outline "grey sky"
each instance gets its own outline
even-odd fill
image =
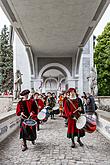
[[[96,37],[97,36],[101,34],[104,29],[104,28],[109,21],[110,23],[110,3],[106,10],[104,14],[96,27],[93,33]]]
[[[7,18],[1,8],[0,6],[0,32],[1,30],[4,26],[5,25],[9,26],[10,24],[9,20]]]

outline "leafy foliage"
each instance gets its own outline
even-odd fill
[[[12,45],[10,45],[9,40],[9,32],[7,27],[6,26],[5,24],[4,27],[1,32],[0,39],[0,91],[3,92],[7,90],[8,90],[12,91],[13,87],[13,52]]]
[[[110,23],[108,23],[104,29],[104,30],[101,35],[98,36],[97,40],[97,44],[95,48],[94,57],[94,61],[96,65],[97,69],[97,71],[98,79],[97,77],[98,83],[98,95],[109,96],[110,96]]]

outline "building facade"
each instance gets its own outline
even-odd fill
[[[84,92],[82,91],[89,92],[89,82],[87,78],[89,76],[91,67],[93,66],[93,37],[91,36],[89,40],[86,44],[81,52],[81,56],[80,59],[75,58],[75,56],[69,55],[69,57],[47,57],[38,57],[37,55],[33,56],[29,50],[30,49],[23,45],[23,44],[16,33],[14,35],[13,49],[14,47],[14,76],[16,72],[19,69],[22,74],[22,79],[23,83],[22,86],[22,90],[27,88],[31,90],[47,93],[48,91],[53,92],[57,94],[61,93],[61,91],[65,91],[66,90],[70,87],[75,87],[80,95]],[[77,70],[77,63],[79,63],[79,67],[77,72]]]

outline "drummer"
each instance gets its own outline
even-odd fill
[[[76,90],[73,88],[69,88],[68,93],[69,91],[70,95],[69,98],[65,101],[64,106],[64,110],[66,117],[67,115],[68,121],[68,125],[67,138],[70,138],[72,142],[72,143],[71,147],[74,148],[75,148],[75,143],[74,139],[77,135],[77,142],[81,145],[79,146],[83,146],[83,143],[82,143],[80,138],[84,136],[85,136],[85,131],[83,130],[78,130],[76,127],[76,117],[77,119],[80,115],[80,114],[82,111],[81,105],[79,101],[77,100],[79,100],[76,95]],[[75,110],[79,110],[77,111],[75,113]]]
[[[20,94],[22,97],[20,101],[19,101],[17,105],[16,112],[17,116],[21,116],[20,129],[20,139],[22,139],[22,151],[28,150],[27,149],[27,145],[26,140],[28,140],[32,141],[33,146],[35,144],[36,134],[36,126],[32,126],[32,127],[27,126],[22,122],[26,119],[28,119],[28,117],[33,117],[34,114],[36,114],[36,110],[32,109],[32,100],[28,100],[28,96],[30,92],[28,89],[27,90],[23,90]]]
[[[61,118],[63,115],[63,100],[64,98],[62,93],[59,97],[58,101],[59,105],[60,115]]]
[[[39,93],[37,92],[35,92],[33,96],[33,98],[32,109],[36,110],[37,114],[44,108],[44,103],[42,99],[40,98],[39,97]],[[37,122],[37,131],[41,130],[40,129],[39,127],[40,123],[40,120],[38,119],[36,114],[35,113],[34,120],[38,121]]]
[[[47,95],[46,102],[46,106],[49,106],[51,110],[50,113],[51,119],[56,119],[54,118],[54,114],[53,107],[54,107],[56,102],[54,96],[53,98],[51,92],[48,92]]]

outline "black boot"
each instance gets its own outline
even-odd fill
[[[75,143],[73,137],[72,139],[72,143],[71,147],[74,148],[75,148]]]
[[[37,131],[41,130],[40,129],[40,120],[37,120]]]
[[[22,151],[24,151],[28,149],[27,146],[26,141],[27,140],[23,139],[22,146]]]
[[[39,125],[38,123],[37,127],[37,131],[39,131],[40,130]]]
[[[35,141],[33,139],[32,144],[35,145]]]
[[[85,145],[81,142],[80,138],[77,139],[77,140],[77,141],[80,145],[81,146]]]

